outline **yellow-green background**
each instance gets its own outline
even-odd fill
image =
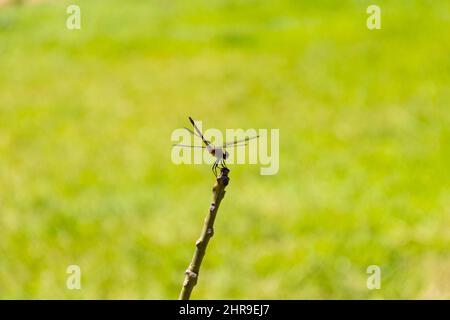
[[[188,124],[187,115],[202,120],[205,128],[280,128],[280,172],[274,176],[260,176],[258,165],[231,166],[231,182],[217,218],[215,235],[210,244],[193,298],[215,299],[382,298],[450,298],[450,36],[450,1],[419,0],[375,1],[382,9],[382,31],[366,29],[366,8],[374,1],[270,1],[266,0],[86,1],[44,1],[31,5],[12,5],[0,8],[0,298],[109,298],[176,299],[209,205],[213,176],[208,165],[176,166],[171,162],[171,131]],[[69,291],[66,287],[66,267],[72,263],[82,267],[82,290]],[[82,30],[66,30],[66,7],[74,2],[81,7]],[[381,290],[366,289],[366,268],[374,263],[382,268]]]

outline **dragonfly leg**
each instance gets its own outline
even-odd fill
[[[222,168],[227,168],[226,163],[224,159],[222,159],[221,164]]]

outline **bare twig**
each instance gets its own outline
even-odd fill
[[[213,189],[213,199],[208,214],[205,219],[203,229],[200,238],[197,240],[195,252],[191,262],[185,273],[185,277],[179,299],[182,300],[189,300],[192,291],[197,282],[202,261],[205,254],[208,243],[214,232],[214,223],[219,206],[225,194],[225,188],[229,182],[229,176],[228,178],[229,169],[225,168],[221,168],[221,173],[217,179]]]

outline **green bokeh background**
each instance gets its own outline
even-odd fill
[[[202,120],[205,128],[280,128],[280,172],[274,176],[260,176],[258,165],[231,166],[231,181],[216,222],[216,232],[209,246],[192,299],[283,299],[450,298],[450,35],[450,2],[425,0],[375,1],[382,9],[382,30],[366,29],[366,9],[373,1],[275,1],[261,0],[55,1],[0,7],[0,298],[115,299],[129,298],[176,299],[209,206],[213,177],[208,165],[174,165],[171,161],[171,131],[188,124],[187,115]],[[82,267],[81,290],[66,289],[66,267],[72,263]],[[66,30],[67,6],[74,3],[81,7],[82,30]],[[381,290],[367,290],[367,266],[380,265],[382,272]]]

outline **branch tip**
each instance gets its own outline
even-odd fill
[[[196,249],[190,265],[186,271],[182,289],[179,298],[181,300],[189,300],[192,291],[197,282],[201,264],[209,241],[214,233],[214,222],[221,202],[225,194],[225,188],[229,183],[229,178],[228,176],[230,169],[223,167],[213,187],[213,201],[211,202],[208,214],[205,220],[203,229],[200,237],[196,242]]]

